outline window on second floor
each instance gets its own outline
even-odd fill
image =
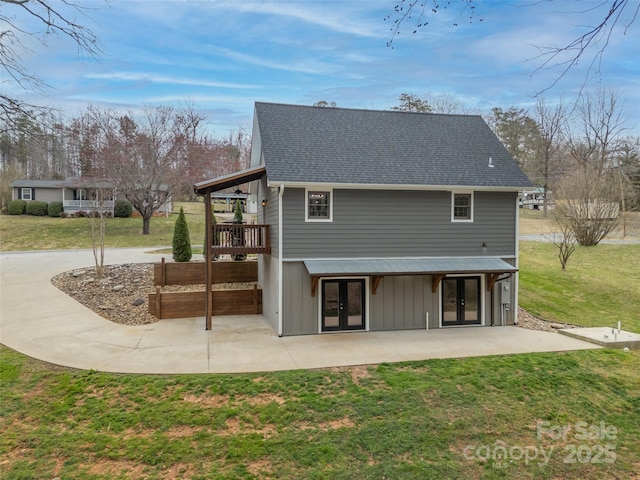
[[[306,192],[306,221],[332,221],[332,191],[308,190]]]
[[[457,222],[473,222],[473,193],[460,193],[452,192],[452,221]]]

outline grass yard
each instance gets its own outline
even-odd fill
[[[531,313],[544,319],[570,323],[583,326],[614,326],[621,320],[623,329],[640,334],[640,244],[632,245],[619,245],[603,244],[593,247],[578,247],[569,260],[566,271],[562,272],[557,255],[557,249],[551,243],[527,242],[520,242],[520,287],[519,302],[521,306]]]
[[[61,218],[1,215],[0,220],[0,251],[73,249],[80,248],[91,248],[90,227],[90,220],[86,218]],[[142,221],[140,217],[108,219],[105,240],[106,247],[142,247],[171,245],[176,218],[180,207],[184,207],[192,243],[202,245],[204,237],[204,207],[202,203],[176,202],[174,206],[175,212],[168,217],[152,217],[150,227],[150,235],[142,235]]]
[[[57,218],[45,217],[0,215],[0,251],[50,250],[91,248],[90,220],[86,218]],[[152,217],[150,227],[150,235],[142,235],[142,221],[141,217],[107,219],[105,243],[108,248],[171,246],[175,223],[180,207],[183,207],[188,225],[191,242],[195,245],[203,245],[205,227],[204,204],[199,202],[175,202],[174,211],[169,217]],[[223,221],[232,218],[233,214],[216,213],[217,221]],[[201,253],[202,248],[194,249],[194,254]],[[245,219],[253,218],[245,213]]]
[[[552,210],[548,211],[547,218],[544,218],[542,210],[519,209],[519,233],[522,235],[548,235],[558,230],[555,218],[555,212]],[[640,239],[640,212],[626,212],[624,218],[608,237],[610,239]]]
[[[0,346],[2,412],[0,416],[0,476],[9,479],[53,478],[78,479],[148,478],[243,479],[426,479],[478,478],[565,479],[636,478],[640,467],[640,353],[605,350],[441,360],[337,369],[234,375],[141,376],[75,371],[47,365]]]

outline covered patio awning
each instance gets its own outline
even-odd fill
[[[415,258],[378,258],[356,259],[306,259],[304,263],[312,279],[312,295],[315,295],[318,280],[322,277],[357,276],[373,276],[373,294],[375,294],[380,281],[384,276],[399,275],[433,275],[432,289],[435,293],[442,278],[448,274],[489,274],[487,289],[492,289],[500,274],[515,273],[518,269],[502,259],[493,257],[419,257]]]
[[[196,194],[201,195],[218,191],[231,187],[257,180],[263,177],[266,173],[266,168],[264,165],[254,167],[227,175],[204,181],[194,184],[194,190]]]

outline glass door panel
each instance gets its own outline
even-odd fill
[[[464,314],[464,323],[480,323],[479,300],[479,291],[480,283],[478,278],[468,278],[464,280],[464,296],[463,300]]]
[[[326,280],[322,282],[322,331],[333,331],[365,329],[365,301],[366,297],[365,290],[365,281],[361,279],[355,280],[348,280]]]
[[[339,314],[340,310],[339,305],[339,282],[335,281],[325,281],[323,284],[323,330],[329,330],[338,329],[340,325]]]
[[[347,281],[347,300],[346,304],[347,308],[346,315],[346,328],[353,329],[364,328],[364,280],[356,280],[352,281]]]
[[[452,277],[443,279],[442,284],[442,326],[461,325],[481,324],[481,286],[480,277]]]
[[[445,279],[442,281],[443,289],[443,298],[442,302],[443,316],[443,324],[458,324],[458,315],[457,311],[458,307],[458,302],[457,281],[454,277],[453,279]]]

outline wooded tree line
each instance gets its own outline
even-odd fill
[[[193,186],[195,182],[237,171],[247,167],[249,162],[250,136],[241,129],[225,138],[216,138],[206,131],[204,119],[189,106],[182,109],[170,107],[144,107],[140,113],[122,113],[90,106],[77,117],[67,119],[60,116],[42,116],[35,119],[20,115],[10,121],[21,126],[16,129],[0,129],[0,171],[2,178],[0,202],[3,210],[11,199],[10,183],[17,179],[65,179],[73,177],[108,181],[124,194],[131,204],[143,216],[143,231],[148,231],[148,220],[170,194],[175,198],[193,198]]]

